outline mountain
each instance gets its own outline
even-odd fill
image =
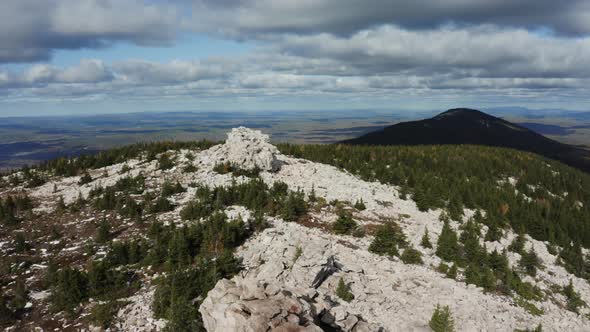
[[[557,160],[590,173],[590,151],[574,146],[555,141],[524,127],[474,109],[458,108],[449,110],[429,119],[416,121],[404,122],[389,126],[381,130],[368,133],[357,138],[342,141],[343,144],[364,145],[445,145],[468,144],[511,148],[534,153]]]
[[[477,146],[450,146],[379,147],[344,145],[272,145],[268,136],[257,130],[233,128],[224,142],[158,142],[138,144],[84,156],[57,159],[41,165],[0,175],[0,329],[11,331],[203,331],[428,331],[431,325],[446,331],[443,311],[452,316],[457,331],[527,331],[541,326],[547,331],[590,331],[590,279],[588,250],[590,243],[590,175],[533,154],[508,149]]]

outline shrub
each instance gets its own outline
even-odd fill
[[[349,286],[344,282],[343,278],[340,278],[336,291],[336,295],[343,300],[347,302],[349,302],[353,300],[354,296],[350,290]]]
[[[181,193],[186,192],[186,190],[178,181],[174,184],[168,181],[167,181],[162,185],[162,189],[161,194],[164,197],[169,197],[173,195]]]
[[[405,247],[406,245],[405,235],[403,233],[400,227],[392,221],[389,221],[379,226],[376,232],[375,237],[369,247],[369,251],[380,255],[384,255],[395,256],[399,255],[398,247]]]
[[[362,198],[359,200],[357,200],[354,206],[354,208],[360,211],[362,211],[366,209],[366,205],[364,203]]]
[[[421,264],[423,263],[422,256],[421,252],[413,248],[410,247],[405,249],[400,258],[406,264]]]
[[[435,310],[432,315],[431,319],[429,322],[429,327],[435,332],[451,332],[455,331],[454,326],[454,321],[451,315],[450,310],[448,306],[441,307],[440,305],[437,305]]]
[[[334,233],[340,235],[351,234],[353,230],[357,227],[357,223],[353,220],[351,214],[344,211],[340,213],[337,219],[332,226]]]
[[[119,308],[119,304],[114,301],[113,301],[102,304],[97,304],[91,309],[90,316],[90,320],[94,326],[97,326],[105,330],[111,326],[113,319]]]
[[[132,169],[126,164],[124,164],[121,169],[119,173],[119,174],[123,174],[128,172]]]
[[[544,310],[540,309],[533,304],[529,302],[522,298],[518,297],[515,302],[516,304],[524,309],[529,313],[536,316],[540,316],[544,314]]]
[[[192,164],[188,164],[183,168],[183,172],[186,173],[191,173],[196,172],[198,171],[198,167],[197,167],[191,163]]]
[[[80,185],[84,185],[89,183],[93,181],[92,177],[90,175],[86,170],[80,179],[78,183]]]
[[[166,170],[170,169],[174,167],[174,163],[170,157],[167,153],[163,153],[158,159],[158,169],[162,170]]]

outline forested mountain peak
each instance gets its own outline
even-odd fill
[[[432,118],[422,120],[398,123],[353,139],[346,140],[340,143],[346,144],[365,145],[427,145],[468,144],[511,148],[536,153],[562,162],[585,171],[590,171],[590,151],[558,142],[519,125],[490,115],[480,111],[466,108],[455,108],[439,114]]]
[[[590,244],[590,176],[562,164],[533,154],[509,149],[472,146],[373,147],[344,145],[271,145],[266,134],[246,128],[235,128],[224,143],[200,142],[165,142],[135,145],[86,156],[54,160],[34,168],[26,168],[0,176],[0,326],[9,330],[104,329],[127,331],[188,331],[283,330],[394,331],[448,327],[451,320],[457,330],[520,330],[535,329],[579,331],[589,329],[590,261],[587,255]]]

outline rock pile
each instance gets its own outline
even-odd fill
[[[264,134],[260,131],[242,127],[232,129],[228,135],[225,143],[211,149],[216,149],[218,159],[231,162],[238,165],[244,169],[251,169],[258,168],[265,171],[278,171],[280,167],[280,163],[276,157],[279,153],[278,149],[269,142],[269,136]]]

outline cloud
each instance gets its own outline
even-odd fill
[[[174,60],[168,63],[164,64],[140,60],[131,60],[116,63],[113,67],[121,79],[130,83],[145,84],[151,85],[174,84],[201,80],[206,79],[222,77],[229,74],[222,67],[214,64],[203,65],[198,61],[184,61]]]
[[[296,56],[333,60],[354,68],[367,75],[391,73],[409,73],[427,75],[442,73],[464,76],[489,77],[540,77],[544,78],[575,77],[587,77],[590,73],[590,37],[573,39],[537,35],[523,29],[502,29],[492,26],[482,26],[463,28],[445,28],[433,30],[414,31],[388,25],[361,31],[349,37],[342,37],[325,33],[310,35],[288,35],[279,39],[276,44],[279,51]]]
[[[383,24],[392,24],[411,29],[432,29],[451,23],[459,26],[489,24],[515,28],[536,29],[543,28],[562,35],[587,35],[590,31],[590,3],[585,0],[556,1],[552,0],[445,0],[416,0],[412,1],[398,0],[231,0],[224,1],[213,0],[193,0],[193,14],[194,24],[197,29],[219,33],[238,38],[247,38],[258,35],[263,36],[267,34],[290,33],[304,34],[324,32],[339,35],[348,35]]]
[[[106,47],[118,42],[126,42],[142,45],[166,45],[174,41],[179,27],[179,14],[177,8],[169,5],[155,4],[140,0],[3,0],[0,6],[0,63],[19,62],[30,62],[48,60],[55,49],[73,49]]]

